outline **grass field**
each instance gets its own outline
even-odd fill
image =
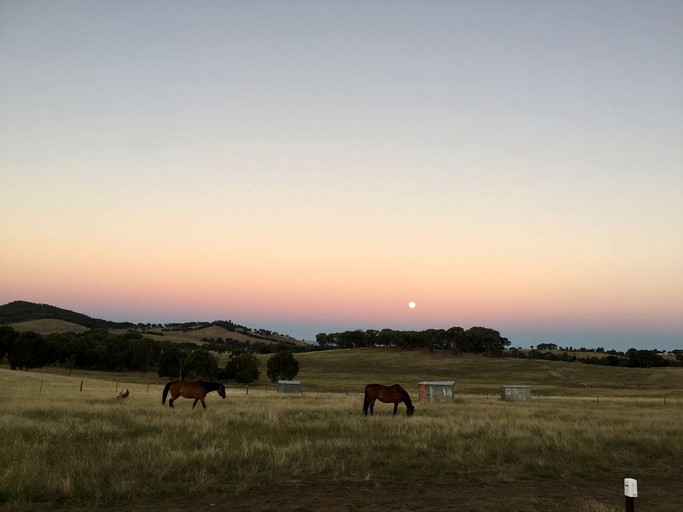
[[[623,510],[623,477],[637,478],[639,487],[638,509],[663,512],[680,511],[683,495],[680,480],[683,456],[683,372],[616,369],[574,364],[444,357],[423,353],[409,355],[378,351],[351,351],[299,355],[304,396],[282,396],[263,384],[246,389],[230,387],[225,401],[213,393],[207,399],[208,410],[191,409],[191,401],[179,399],[174,410],[160,406],[162,381],[150,375],[94,375],[75,372],[70,376],[54,371],[19,372],[0,367],[0,510],[101,510],[109,512],[129,510],[148,512],[192,510],[317,511],[441,510],[517,512],[548,511],[613,512]],[[413,395],[418,380],[456,379],[456,389],[466,391],[451,404],[420,404],[414,417],[391,416],[391,405],[377,404],[375,417],[362,417],[361,382],[402,382]],[[548,391],[527,403],[500,402],[494,395],[500,383],[529,385]],[[125,385],[132,393],[127,400],[116,400],[116,391]]]

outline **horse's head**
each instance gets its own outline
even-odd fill
[[[224,400],[226,397],[225,386],[222,384],[221,383],[217,390],[217,392]]]
[[[407,416],[409,416],[409,417],[413,415],[415,410],[415,407],[407,407]]]

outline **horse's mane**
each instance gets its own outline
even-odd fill
[[[406,406],[411,408],[414,407],[408,393],[403,387],[399,386],[401,390],[404,402],[406,403]]]
[[[221,383],[206,381],[198,381],[209,391],[213,391],[219,389],[221,385]]]

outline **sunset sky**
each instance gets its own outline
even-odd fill
[[[158,322],[224,319],[313,341],[317,333],[370,328],[415,329],[482,326],[497,329],[517,347],[552,341],[565,346],[683,349],[683,1],[668,1],[290,1],[1,1],[0,17],[0,305],[17,299],[45,303],[110,320]]]

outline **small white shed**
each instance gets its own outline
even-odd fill
[[[293,394],[301,394],[301,381],[285,380],[278,380],[278,393]]]
[[[527,401],[531,400],[531,391],[529,386],[517,385],[500,385],[500,394],[501,400],[506,401]]]
[[[423,381],[418,383],[418,393],[420,402],[454,402],[454,381]]]

